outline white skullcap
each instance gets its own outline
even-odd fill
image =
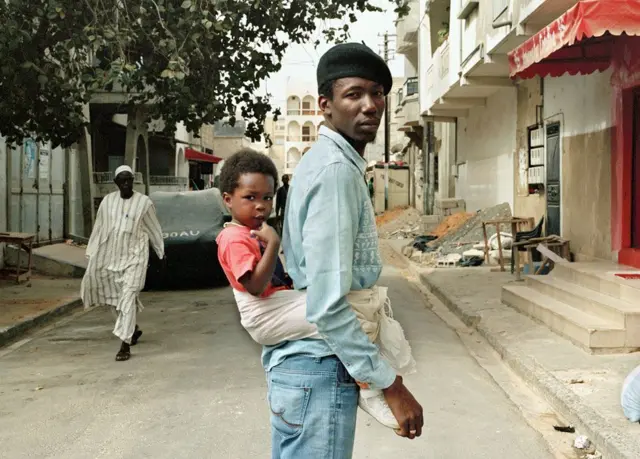
[[[130,166],[125,165],[121,165],[123,166],[119,166],[115,171],[115,173],[114,177],[117,177],[120,173],[127,172],[131,173],[133,176],[133,171]]]

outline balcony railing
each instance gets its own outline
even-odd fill
[[[434,73],[433,69],[433,65],[429,67],[426,74],[427,82],[427,89],[431,90],[433,88],[434,82],[433,77],[434,79],[433,73]]]
[[[112,184],[114,181],[114,177],[113,172],[93,172],[93,182],[96,184]],[[134,175],[134,183],[141,184],[143,183],[142,173],[136,172]]]
[[[409,97],[418,94],[419,88],[419,82],[417,77],[410,77],[405,81],[404,88],[404,95],[405,97]]]
[[[449,59],[450,61],[449,44],[447,40],[438,50],[440,53],[440,78],[442,79],[448,76],[449,70]]]
[[[290,142],[311,142],[316,140],[318,136],[312,135],[304,135],[300,136],[287,136],[287,141]]]
[[[168,176],[150,176],[150,185],[175,186],[186,186],[188,183],[188,178],[184,177]]]
[[[316,114],[316,110],[312,109],[303,109],[302,111],[302,115],[307,116],[313,116]]]
[[[410,11],[408,15],[396,21],[397,50],[401,53],[417,46],[418,38],[418,32],[420,24],[419,15],[419,2],[416,0],[409,0]]]
[[[493,19],[495,20],[499,18],[507,9],[509,5],[509,0],[493,0]]]
[[[301,112],[300,109],[288,109],[287,112],[288,115],[293,116],[299,116]]]

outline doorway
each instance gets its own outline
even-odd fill
[[[560,133],[561,127],[560,123],[547,124],[546,131],[546,188],[547,200],[546,235],[556,235],[561,236],[561,170]]]

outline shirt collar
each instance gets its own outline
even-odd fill
[[[353,147],[341,134],[325,126],[321,126],[319,132],[319,136],[323,136],[333,141],[339,148],[344,155],[348,159],[356,165],[363,175],[366,171],[367,164],[366,161]]]

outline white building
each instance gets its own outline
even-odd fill
[[[316,140],[319,127],[323,124],[324,119],[317,103],[317,85],[315,81],[295,80],[291,78],[287,81],[286,92],[286,112],[283,117],[286,127],[285,150],[284,173],[291,175],[301,158]]]
[[[634,195],[633,181],[625,182],[626,173],[616,169],[635,148],[625,136],[633,130],[631,116],[635,109],[633,91],[640,87],[640,81],[633,80],[635,70],[627,69],[635,60],[633,37],[640,33],[640,22],[625,17],[618,20],[625,33],[607,30],[610,24],[601,20],[603,4],[595,13],[595,4],[576,0],[430,0],[410,2],[412,13],[397,22],[398,51],[405,55],[408,70],[417,67],[420,123],[424,128],[428,188],[433,188],[431,210],[435,212],[444,201],[462,200],[468,212],[507,202],[516,216],[544,219],[546,234],[558,234],[571,240],[571,247],[578,258],[623,259],[640,267],[640,241],[640,222],[630,227],[626,197]],[[415,120],[415,115],[402,108],[405,123]],[[418,59],[415,63],[413,51],[417,46]],[[574,36],[572,30],[587,31]],[[589,27],[577,23],[589,20]]]

